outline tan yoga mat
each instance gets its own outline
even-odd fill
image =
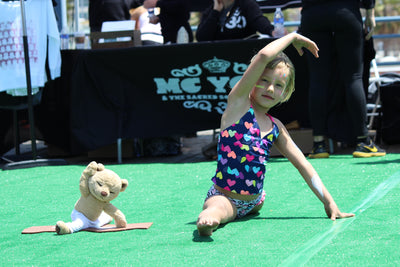
[[[154,223],[150,222],[148,223],[139,223],[127,224],[126,228],[118,228],[114,225],[112,224],[108,224],[99,229],[95,228],[87,228],[80,231],[85,231],[101,233],[106,232],[113,232],[130,230],[137,229],[148,229]],[[55,225],[51,226],[34,226],[27,228],[22,231],[22,234],[33,234],[47,232],[55,232]]]

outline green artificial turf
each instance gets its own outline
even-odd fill
[[[333,221],[326,218],[322,204],[312,193],[296,170],[286,159],[273,158],[267,167],[266,202],[260,214],[224,225],[208,238],[198,236],[195,223],[202,206],[205,195],[211,184],[210,179],[216,167],[216,162],[173,164],[135,164],[105,165],[129,181],[129,186],[112,203],[124,212],[129,223],[154,222],[148,230],[135,230],[107,233],[80,232],[69,235],[59,236],[53,233],[21,234],[22,230],[31,226],[44,225],[53,225],[59,220],[70,221],[70,214],[79,195],[79,178],[85,166],[76,165],[44,167],[5,171],[0,171],[0,187],[2,192],[0,250],[2,257],[1,266],[80,266],[85,265],[110,266],[249,266],[355,266],[400,265],[400,211],[399,207],[400,193],[400,154],[390,154],[383,158],[355,159],[347,155],[332,156],[328,159],[310,160],[342,211],[356,213],[356,218]]]

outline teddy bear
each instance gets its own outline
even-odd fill
[[[114,219],[117,228],[125,228],[127,224],[125,216],[120,210],[109,202],[114,199],[127,188],[129,182],[125,179],[121,179],[115,172],[105,168],[103,164],[91,161],[82,173],[79,184],[81,196],[76,203],[71,215],[72,222],[66,223],[62,221],[58,221],[55,226],[57,234],[61,235],[74,233],[87,228],[100,228],[104,225],[110,223]]]

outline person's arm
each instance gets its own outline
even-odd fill
[[[214,0],[214,2],[213,9],[219,12],[221,12],[223,10],[224,6],[223,1],[221,0]]]
[[[143,6],[147,9],[151,8],[155,8],[157,4],[158,0],[144,0],[143,2]]]
[[[142,5],[144,0],[129,0],[131,1],[127,1],[127,5],[129,6],[129,9],[136,8]]]
[[[274,29],[274,27],[270,22],[267,17],[264,16],[258,4],[258,3],[253,0],[249,1],[246,1],[247,5],[244,10],[247,22],[248,22],[251,28],[263,34],[267,34],[271,36]]]
[[[313,167],[305,157],[301,151],[296,145],[292,139],[284,126],[280,121],[276,119],[277,124],[280,132],[278,137],[274,144],[279,151],[294,165],[301,175],[307,184],[313,192],[319,199],[323,203],[325,211],[328,217],[332,220],[336,220],[336,218],[342,218],[353,217],[355,214],[348,213],[344,213],[340,211],[331,195],[324,185],[320,178],[318,174]]]
[[[268,63],[292,43],[301,56],[303,53],[303,47],[309,50],[318,58],[318,47],[314,42],[307,38],[296,33],[292,33],[273,41],[268,44],[257,53],[252,59],[250,64],[240,80],[233,88],[229,94],[226,108],[221,120],[221,129],[225,129],[225,127],[233,123],[238,119],[234,116],[238,114],[243,114],[249,108],[249,94],[265,69]]]
[[[207,9],[202,13],[201,20],[197,28],[196,33],[196,37],[197,41],[211,41],[215,40],[216,33],[219,29],[218,28],[218,22],[220,14],[220,13],[221,12],[216,10],[211,7]]]
[[[376,24],[375,19],[374,8],[370,9],[366,9],[366,14],[364,30],[366,34],[366,35],[365,39],[368,40],[372,37]]]
[[[372,37],[376,25],[375,18],[374,8],[375,6],[375,0],[361,0],[361,7],[365,9],[366,10],[365,14],[366,16],[364,24],[364,31],[366,34],[365,39],[368,40]]]

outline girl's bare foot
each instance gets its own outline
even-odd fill
[[[212,217],[208,217],[202,216],[198,218],[197,225],[198,232],[200,236],[211,236],[213,231],[218,227],[220,223],[219,222],[218,220]]]

